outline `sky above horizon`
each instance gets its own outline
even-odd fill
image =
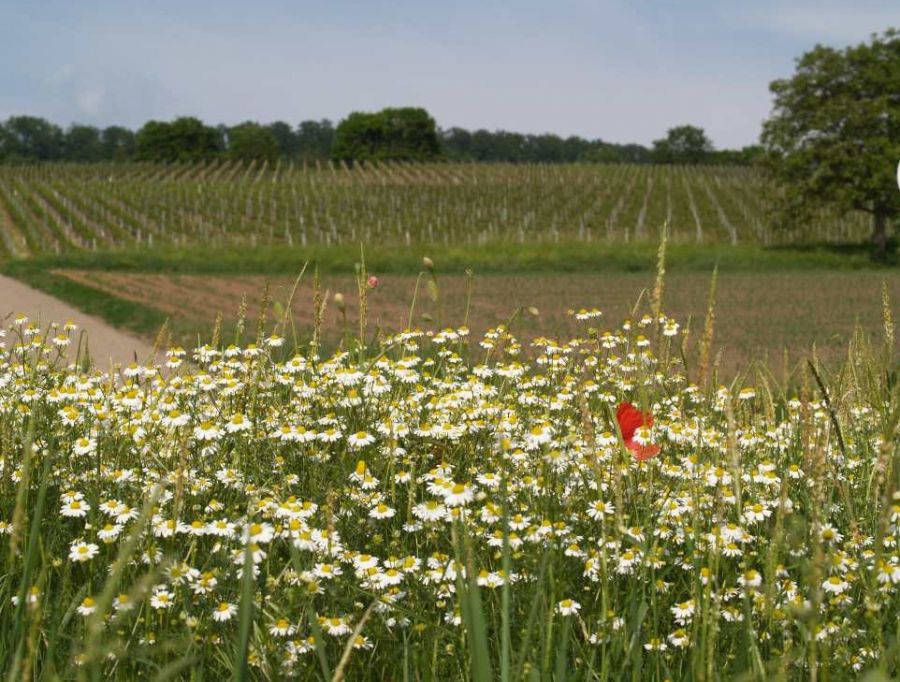
[[[267,122],[329,118],[337,122],[351,111],[396,106],[425,106],[441,127],[488,128],[648,144],[674,125],[688,123],[704,127],[718,148],[732,148],[754,143],[770,110],[769,82],[792,74],[795,59],[818,43],[840,47],[865,41],[872,34],[900,24],[899,0],[819,1],[650,0],[460,1],[455,2],[356,0],[309,2],[302,0],[202,1],[0,0],[0,120],[19,114],[39,115],[64,126],[73,122],[138,127],[148,120],[194,115],[210,123]]]

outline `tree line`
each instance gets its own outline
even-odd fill
[[[549,163],[579,162],[692,164],[697,163],[748,164],[758,157],[760,147],[752,146],[737,150],[715,150],[702,128],[685,124],[671,129],[650,147],[638,144],[620,144],[581,137],[465,129],[457,127],[441,130],[424,108],[387,108],[377,112],[352,112],[336,126],[328,119],[303,121],[295,126],[282,120],[267,124],[249,121],[234,126],[210,125],[194,117],[179,117],[172,121],[150,121],[135,131],[118,125],[101,128],[75,123],[65,129],[42,118],[31,116],[13,116],[0,124],[0,162],[200,161],[217,158],[264,161],[286,160],[304,162],[335,160],[348,162],[397,160],[410,161],[441,160],[467,162]]]

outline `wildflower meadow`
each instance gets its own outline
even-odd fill
[[[484,680],[845,679],[867,670],[884,679],[897,672],[900,494],[897,489],[897,428],[900,417],[890,304],[885,300],[884,339],[855,338],[843,363],[824,368],[814,358],[781,385],[764,372],[721,386],[712,362],[713,310],[699,333],[662,313],[663,267],[652,294],[629,320],[606,320],[597,307],[571,311],[582,331],[574,339],[516,338],[516,316],[475,339],[465,326],[432,330],[407,329],[372,340],[365,319],[367,290],[378,284],[361,268],[359,329],[331,353],[276,318],[192,349],[169,348],[164,361],[102,370],[73,354],[83,339],[73,325],[42,325],[21,315],[8,326],[0,356],[0,655],[10,679],[121,679]],[[698,335],[700,355],[684,352]],[[318,319],[326,304],[317,291]]]

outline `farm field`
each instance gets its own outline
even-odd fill
[[[766,273],[723,273],[718,276],[716,303],[718,309],[715,342],[720,351],[724,378],[747,369],[753,360],[766,361],[780,374],[807,356],[814,344],[820,360],[832,362],[841,358],[857,326],[869,334],[882,328],[882,283],[892,300],[900,300],[900,272],[821,272],[785,271]],[[595,275],[583,273],[565,274],[486,275],[471,280],[463,274],[439,277],[440,306],[434,304],[421,284],[412,326],[437,329],[466,323],[476,337],[514,317],[512,328],[523,337],[571,338],[582,325],[572,313],[584,308],[597,308],[614,321],[628,318],[642,290],[653,288],[652,273],[609,273]],[[270,285],[270,302],[286,303],[293,289],[295,277],[197,275],[59,269],[53,274],[156,310],[170,318],[174,329],[189,329],[208,336],[219,314],[226,324],[233,323],[244,300],[251,327],[259,315],[261,293]],[[386,274],[368,297],[368,316],[372,326],[389,335],[407,328],[417,277]],[[691,272],[669,274],[665,296],[666,310],[685,326],[690,320],[696,343],[705,321],[710,274]],[[293,318],[303,337],[307,336],[313,324],[314,297],[311,276],[303,278],[294,295]],[[355,277],[348,275],[322,276],[321,289],[346,296],[346,324],[354,325],[359,313]],[[338,346],[345,329],[344,318],[332,299],[328,299],[323,328],[323,341],[330,347]],[[535,306],[540,314],[515,314],[517,310]],[[275,315],[270,304],[268,317]]]
[[[869,223],[862,214],[839,218],[822,212],[806,226],[788,230],[773,224],[769,212],[775,192],[754,169],[735,167],[688,167],[584,164],[556,165],[377,164],[302,166],[284,164],[255,166],[222,161],[192,165],[49,165],[0,168],[0,255],[19,256],[114,249],[201,246],[208,249],[239,246],[428,245],[454,246],[503,243],[656,243],[661,225],[668,223],[671,243],[712,244],[757,244],[860,241],[869,231]]]

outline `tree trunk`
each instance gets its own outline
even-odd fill
[[[872,240],[877,256],[882,257],[886,256],[887,244],[887,213],[877,210],[873,217],[873,229]]]

